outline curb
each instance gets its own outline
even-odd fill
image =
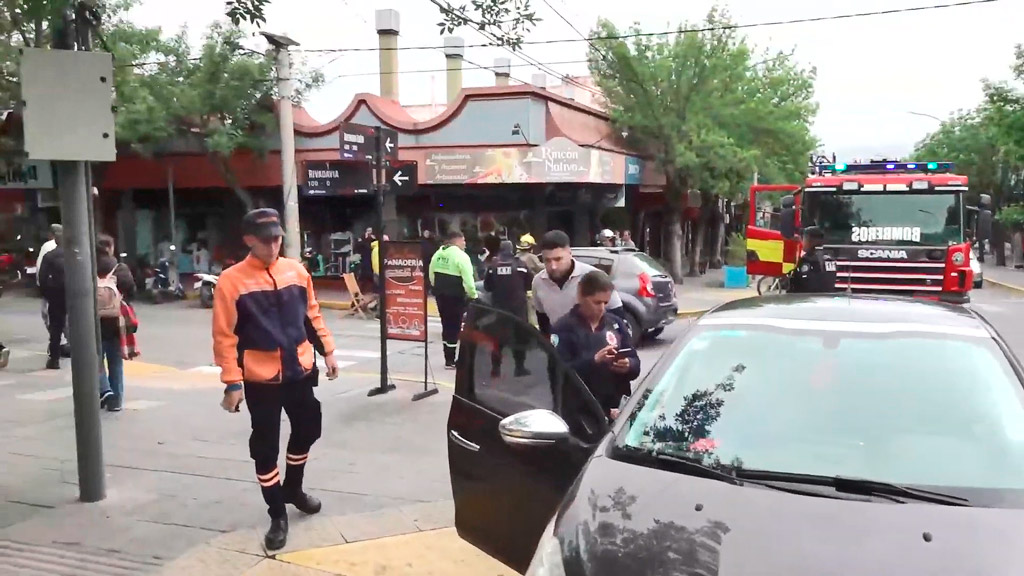
[[[983,281],[991,284],[1015,291],[1024,292],[1024,287],[1013,284],[991,279],[986,276]]]
[[[679,319],[695,318],[701,316],[710,310],[710,308],[703,308],[705,309],[700,309],[682,310],[678,311],[676,317]]]

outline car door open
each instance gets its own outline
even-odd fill
[[[469,306],[461,338],[455,391],[447,427],[449,464],[458,533],[462,538],[521,573],[525,571],[545,527],[600,440],[608,433],[608,423],[597,402],[579,379],[558,357],[553,347],[534,327],[512,315],[476,302]]]

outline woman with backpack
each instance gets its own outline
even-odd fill
[[[127,265],[119,262],[115,255],[115,246],[113,238],[108,235],[100,234],[97,241],[97,311],[100,318],[100,330],[102,354],[100,365],[100,387],[101,407],[115,413],[122,409],[124,398],[124,378],[123,363],[128,357],[124,343],[125,321],[122,308],[128,305],[135,295],[136,287],[133,276]]]

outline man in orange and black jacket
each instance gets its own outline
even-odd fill
[[[338,376],[333,339],[325,324],[315,297],[311,276],[299,261],[279,257],[284,232],[276,209],[258,209],[248,213],[243,220],[243,238],[250,251],[248,258],[222,272],[215,292],[213,314],[214,357],[226,386],[221,407],[230,412],[239,412],[243,399],[247,399],[252,428],[249,444],[258,480],[271,517],[271,526],[264,538],[267,550],[278,550],[286,545],[288,530],[287,503],[307,514],[320,512],[321,502],[302,490],[304,468],[311,447],[321,435],[322,420],[321,407],[313,392],[318,376],[314,352],[324,355],[329,380]],[[291,433],[287,446],[286,471],[283,484],[278,466],[280,434],[280,417],[282,408],[289,418]]]

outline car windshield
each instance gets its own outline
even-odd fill
[[[852,477],[908,485],[988,490],[1024,490],[1024,389],[998,344],[984,330],[932,331],[886,333],[875,324],[778,321],[771,325],[715,325],[713,315],[695,326],[681,351],[658,369],[644,385],[640,400],[616,439],[618,445],[689,457],[712,467],[732,467],[788,473]]]
[[[804,195],[803,225],[815,224],[824,230],[827,244],[854,244],[917,245],[935,246],[963,242],[961,204],[958,193],[868,192],[842,193],[814,192],[809,190]]]
[[[633,256],[640,266],[642,270],[651,276],[666,276],[669,274],[666,270],[658,261],[646,254],[641,252],[637,252],[633,254]]]

